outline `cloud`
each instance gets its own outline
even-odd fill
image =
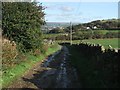
[[[46,14],[47,17],[69,17],[74,16],[70,13],[58,13],[54,14]]]
[[[70,12],[74,10],[74,8],[69,6],[63,6],[59,8],[61,9],[60,10],[64,11],[65,12]]]
[[[51,18],[51,19],[54,18],[54,20],[58,21],[69,22],[69,21],[76,22],[86,22],[96,20],[104,18],[100,16],[87,16],[81,15],[79,14],[75,15],[71,13],[56,13],[54,14],[48,14],[46,15],[46,19],[50,20],[48,19]],[[81,11],[81,13],[82,13],[82,12]]]

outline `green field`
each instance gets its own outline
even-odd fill
[[[83,42],[88,42],[96,44],[100,44],[104,46],[106,48],[108,48],[108,45],[110,45],[114,48],[120,48],[120,43],[119,45],[120,39],[116,38],[112,39],[93,39],[87,40],[83,40]]]
[[[83,43],[84,42],[94,44],[100,44],[104,46],[106,48],[108,48],[108,45],[110,45],[114,48],[120,48],[120,43],[119,45],[120,39],[120,38],[115,38],[111,39],[94,39],[82,40]],[[78,44],[81,42],[81,40],[73,40],[72,42]],[[60,40],[57,42],[69,42],[71,41],[63,41],[65,40],[61,41]]]

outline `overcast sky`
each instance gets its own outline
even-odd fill
[[[45,12],[46,16],[45,14],[45,20],[49,22],[71,22],[69,21],[76,22],[82,22],[80,23],[89,22],[95,20],[107,19],[118,18],[118,2],[44,2],[41,4],[46,7]]]

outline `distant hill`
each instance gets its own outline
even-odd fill
[[[79,30],[92,29],[100,30],[98,29],[107,30],[120,30],[120,19],[109,19],[107,20],[98,20],[86,23],[84,23],[76,25],[73,26],[73,30],[76,30],[74,31]],[[67,28],[69,28],[68,26]]]
[[[59,26],[66,27],[70,25],[70,23],[66,22],[48,22],[47,21],[46,26],[57,26],[55,27]],[[74,25],[79,24],[77,23],[71,23]]]
[[[42,25],[42,30],[50,29],[48,30],[50,30],[57,27],[61,27],[65,28],[71,25],[69,24],[71,23],[64,22],[46,22],[46,23],[43,27]],[[74,25],[80,24],[78,23],[72,23]]]
[[[69,26],[69,23],[62,22],[64,23],[60,22],[47,22],[45,26],[52,27],[56,27],[60,26],[65,27]]]

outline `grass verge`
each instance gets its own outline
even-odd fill
[[[27,60],[25,60],[25,61],[20,63],[20,64],[17,65],[12,68],[9,69],[5,71],[6,72],[2,74],[2,79],[1,80],[3,89],[4,88],[5,88],[14,82],[15,80],[23,75],[24,75],[24,73],[28,71],[28,70],[32,68],[32,66],[44,59],[49,55],[54,53],[60,49],[60,46],[59,45],[55,45],[53,46],[48,48],[48,52],[47,50],[46,54],[41,54],[40,56],[36,56],[28,54],[26,54]]]

